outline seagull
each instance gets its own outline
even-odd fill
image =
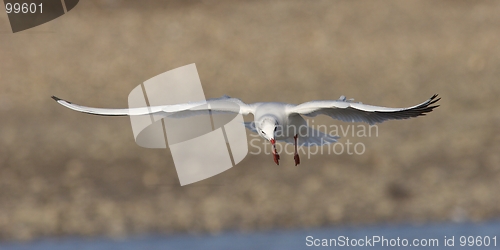
[[[344,122],[364,122],[372,125],[389,120],[401,120],[425,115],[440,105],[433,105],[441,99],[436,94],[427,100],[415,106],[404,108],[395,108],[367,105],[342,96],[337,100],[318,100],[306,102],[298,105],[275,102],[263,102],[247,104],[236,98],[225,96],[204,101],[178,104],[122,109],[116,109],[96,108],[77,105],[65,100],[52,96],[56,102],[70,109],[88,114],[110,116],[162,115],[166,117],[179,118],[188,116],[212,113],[231,113],[245,115],[253,114],[254,122],[245,122],[245,127],[271,143],[274,162],[279,165],[280,156],[277,152],[275,142],[281,141],[294,144],[295,151],[294,155],[295,165],[300,164],[300,158],[297,149],[298,142],[305,146],[315,145],[319,146],[336,142],[340,137],[323,133],[308,126],[304,117],[314,117],[320,115],[325,115]]]

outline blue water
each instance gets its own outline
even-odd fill
[[[135,250],[140,249],[149,250],[182,249],[233,249],[237,250],[250,249],[309,249],[313,248],[326,249],[344,248],[349,249],[478,249],[500,249],[500,221],[477,224],[468,223],[454,224],[453,223],[416,226],[412,225],[357,227],[347,227],[316,229],[270,231],[254,233],[225,233],[209,236],[178,235],[172,236],[153,236],[133,237],[121,240],[104,238],[80,238],[46,239],[23,243],[13,242],[0,243],[0,250],[60,250],[64,249],[81,250],[109,250],[113,249],[126,250]],[[366,245],[366,240],[370,239],[368,246],[340,246],[345,243],[348,236],[349,242]],[[489,247],[467,246],[471,242],[475,244],[486,243],[489,238]],[[413,246],[414,243],[427,244],[438,244],[438,246]],[[326,246],[307,246],[322,243],[333,244]],[[445,238],[448,244],[454,241],[454,246],[445,246]],[[460,246],[461,240],[465,240],[466,246]],[[330,239],[337,239],[336,247]],[[380,242],[373,242],[380,238]],[[399,236],[399,247],[397,242]]]

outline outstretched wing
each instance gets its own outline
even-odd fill
[[[254,114],[254,109],[253,105],[249,105],[236,98],[232,98],[228,96],[224,96],[220,98],[210,99],[206,101],[180,104],[155,106],[148,107],[121,109],[116,109],[96,108],[77,105],[54,96],[52,98],[62,105],[70,109],[81,112],[90,114],[108,116],[131,116],[157,114],[178,118],[202,114],[207,114],[207,111],[218,113],[235,113],[245,115],[250,113]]]
[[[313,117],[319,115],[326,115],[339,120],[347,122],[365,122],[371,125],[383,122],[387,120],[404,119],[415,117],[422,116],[431,111],[440,105],[432,105],[441,99],[435,93],[431,98],[420,104],[406,108],[392,108],[367,105],[348,100],[343,96],[338,100],[332,101],[313,101],[294,106],[291,105],[287,107],[287,114],[291,114],[295,113],[310,117]]]

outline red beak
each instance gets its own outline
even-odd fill
[[[270,139],[271,144],[274,145],[275,145],[275,139]]]

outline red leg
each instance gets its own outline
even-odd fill
[[[300,158],[298,154],[297,145],[297,143],[298,135],[295,135],[294,138],[295,142],[294,144],[295,150],[294,154],[295,166],[299,165],[300,163]]]
[[[280,157],[276,150],[276,149],[275,145],[271,145],[273,146],[272,154],[273,153],[274,162],[278,165],[279,165],[279,161]]]

